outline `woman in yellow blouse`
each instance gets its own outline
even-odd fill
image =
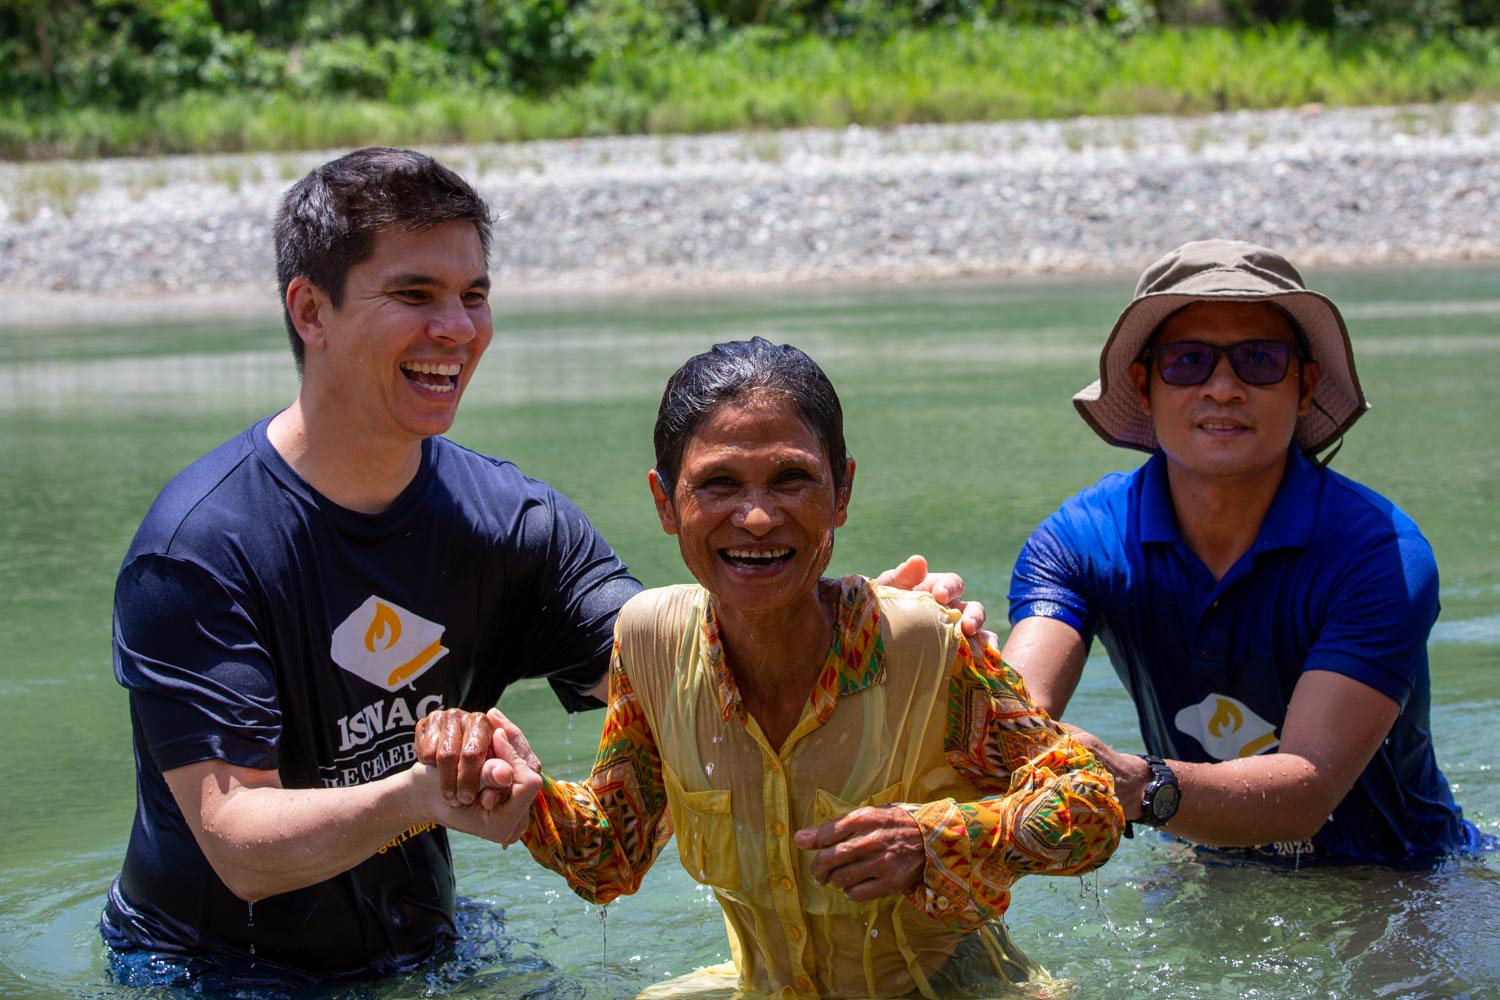
[[[580,896],[600,904],[634,891],[675,827],[681,862],[692,877],[712,887],[725,915],[739,988],[784,996],[928,996],[1041,972],[1010,944],[1002,922],[1013,880],[1025,873],[1077,874],[1101,865],[1117,845],[1124,820],[1107,770],[1034,704],[992,646],[977,655],[959,629],[958,616],[926,596],[879,587],[864,578],[824,579],[836,529],[845,523],[855,469],[845,450],[840,403],[824,373],[802,351],[757,339],[718,346],[689,360],[669,381],[655,426],[656,466],[648,478],[662,527],[675,537],[696,583],[639,593],[620,612],[611,667],[608,713],[593,773],[585,783],[544,780],[523,839],[538,862],[561,873]]]

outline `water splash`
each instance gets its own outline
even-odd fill
[[[1086,899],[1092,896],[1098,913],[1107,931],[1120,942],[1124,943],[1124,937],[1104,905],[1102,891],[1099,884],[1099,869],[1085,875],[1079,876],[1080,892],[1080,899]]]

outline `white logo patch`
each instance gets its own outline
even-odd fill
[[[1279,743],[1274,726],[1262,719],[1244,703],[1232,697],[1220,694],[1210,694],[1199,704],[1187,706],[1178,712],[1174,721],[1179,730],[1197,739],[1211,757],[1221,761],[1250,757],[1275,747]]]
[[[395,604],[372,595],[333,631],[330,654],[335,663],[343,669],[389,691],[394,691],[421,676],[449,651],[441,643],[445,627],[421,617]]]

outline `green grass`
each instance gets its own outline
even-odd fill
[[[1401,34],[1336,40],[1297,26],[1237,31],[1216,28],[1168,29],[1125,38],[1098,28],[983,25],[898,33],[882,40],[806,37],[789,41],[744,31],[710,50],[670,49],[625,52],[602,59],[580,85],[536,98],[459,86],[398,104],[348,98],[309,99],[277,94],[191,95],[135,113],[85,109],[35,116],[0,108],[0,156],[11,159],[321,149],[369,144],[428,145],[640,133],[662,134],[860,124],[877,128],[910,123],[1277,108],[1315,102],[1336,106],[1452,101],[1500,96],[1500,32],[1476,29],[1423,41]]]

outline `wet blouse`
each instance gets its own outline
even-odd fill
[[[539,862],[563,874],[580,896],[601,903],[634,890],[675,827],[681,861],[691,877],[712,887],[723,909],[742,986],[766,993],[882,995],[928,992],[935,976],[952,981],[954,955],[1003,975],[1008,941],[1000,924],[1014,880],[1024,873],[1077,874],[1101,865],[1117,845],[1124,819],[1105,768],[1032,703],[1021,682],[991,646],[978,661],[958,628],[958,616],[924,595],[879,588],[859,576],[841,580],[838,621],[828,656],[802,716],[779,750],[772,748],[746,710],[718,639],[716,620],[705,591],[693,585],[644,592],[627,603],[617,623],[608,712],[594,769],[587,783],[545,781],[524,840]],[[898,805],[913,816],[925,836],[924,876],[907,896],[860,904],[811,878],[811,854],[794,847],[794,831],[827,823],[863,805]]]

